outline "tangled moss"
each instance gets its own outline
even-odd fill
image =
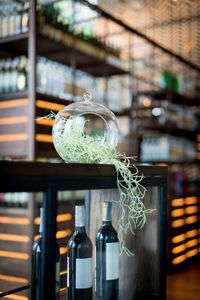
[[[117,152],[108,146],[95,143],[92,137],[83,134],[83,132],[75,126],[71,126],[70,131],[61,130],[56,132],[54,135],[54,145],[58,153],[66,162],[85,163],[95,163],[114,164],[117,175],[117,184],[120,196],[118,203],[121,212],[119,221],[118,235],[120,247],[120,253],[124,252],[128,255],[134,255],[126,246],[124,237],[129,230],[134,236],[136,228],[142,228],[146,221],[146,214],[150,210],[146,210],[142,200],[145,194],[146,189],[141,184],[142,176],[138,176],[138,170],[136,166],[131,163],[132,158],[125,155],[125,154]],[[55,118],[56,114],[52,113],[45,118]],[[63,129],[66,121],[63,117],[62,121],[64,122]],[[127,206],[128,210],[128,216],[125,212]]]

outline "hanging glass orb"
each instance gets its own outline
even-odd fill
[[[87,143],[96,146],[96,145],[108,147],[113,150],[114,150],[117,145],[118,141],[118,125],[117,120],[115,116],[109,109],[102,105],[91,101],[91,93],[86,93],[83,97],[84,101],[74,103],[67,106],[63,109],[56,115],[52,133],[53,137],[53,142],[56,150],[62,159],[63,159],[67,162],[88,162],[80,158],[80,160],[77,153],[76,157],[70,154],[72,150],[76,151],[77,147],[79,147],[79,153],[81,147],[80,143],[84,144]]]

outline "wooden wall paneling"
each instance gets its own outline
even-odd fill
[[[18,101],[19,100],[6,101],[0,102],[0,119],[5,118],[14,117],[27,116],[28,106],[28,100],[26,99],[22,99]],[[18,106],[16,102],[17,102],[20,104]]]
[[[10,142],[0,143],[0,155],[4,157],[15,157],[22,158],[26,157],[28,152],[27,145],[27,141],[17,141],[15,142]]]
[[[2,156],[23,157],[27,157],[28,145],[28,133],[27,131],[28,117],[27,113],[28,109],[28,98],[20,99],[2,101],[0,103],[0,155]]]

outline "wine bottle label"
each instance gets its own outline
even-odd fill
[[[76,261],[76,288],[78,289],[82,289],[91,288],[92,286],[92,257],[90,258],[83,258],[81,259],[77,258]]]
[[[84,206],[80,205],[82,206],[77,206],[79,205],[75,206],[75,226],[77,227],[81,227],[85,226],[85,211]]]
[[[67,257],[67,287],[69,287],[69,257]]]
[[[106,280],[114,280],[119,278],[119,243],[117,242],[113,242],[115,243],[106,243]]]
[[[60,264],[59,260],[56,264],[56,277],[55,278],[56,282],[55,291],[56,295],[59,295],[60,285]]]

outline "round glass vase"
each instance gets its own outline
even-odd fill
[[[84,101],[73,103],[67,106],[56,115],[52,131],[53,141],[55,148],[59,155],[65,162],[82,163],[102,163],[105,161],[96,161],[94,155],[98,150],[109,149],[114,151],[118,141],[118,124],[115,115],[107,108],[103,105],[91,101],[91,95],[86,93],[83,97]],[[90,148],[92,152],[91,157],[89,153]]]

